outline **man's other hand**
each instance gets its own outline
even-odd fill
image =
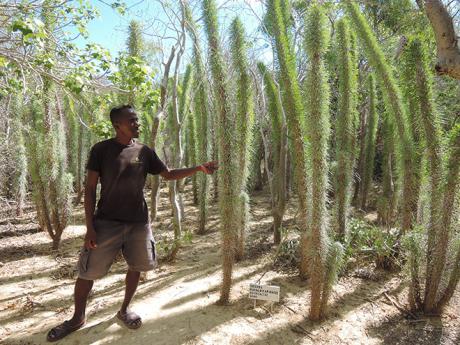
[[[84,243],[85,248],[90,249],[94,249],[97,247],[96,238],[96,233],[94,230],[90,230],[88,229],[85,236]]]

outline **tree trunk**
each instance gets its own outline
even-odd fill
[[[151,177],[151,196],[150,213],[150,217],[151,221],[152,221],[156,220],[157,216],[157,207],[159,199],[160,181],[160,177],[159,175],[155,175]]]
[[[151,145],[152,149],[156,149],[156,142],[160,123],[163,118],[165,114],[164,110],[166,105],[167,91],[169,77],[169,73],[171,65],[175,55],[176,46],[171,47],[171,52],[167,61],[164,65],[164,69],[162,81],[160,87],[160,100],[157,112],[153,120],[151,131]],[[160,179],[159,175],[154,175],[151,180],[151,209],[150,207],[151,220],[155,220],[157,215],[158,196],[160,184]]]
[[[431,23],[435,36],[437,48],[437,61],[435,67],[436,72],[441,75],[446,74],[456,79],[460,79],[460,48],[458,42],[458,38],[453,21],[446,8],[440,0],[425,0],[424,2],[426,14]]]

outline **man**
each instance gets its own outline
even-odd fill
[[[84,204],[87,230],[78,264],[79,275],[75,285],[74,296],[75,309],[73,317],[48,331],[47,341],[56,341],[85,325],[85,312],[87,300],[95,279],[103,277],[107,273],[120,248],[128,265],[124,300],[116,316],[129,328],[134,329],[141,327],[141,319],[136,313],[129,311],[128,307],[137,288],[141,271],[151,270],[155,263],[155,248],[148,217],[148,210],[143,193],[147,173],[160,175],[167,180],[181,179],[200,171],[207,174],[213,173],[217,168],[216,162],[208,162],[196,167],[170,170],[149,147],[133,140],[139,136],[139,127],[138,116],[131,106],[125,105],[111,110],[110,117],[117,137],[94,144],[91,150],[87,166],[87,175]],[[101,193],[95,214],[97,182],[101,181]]]

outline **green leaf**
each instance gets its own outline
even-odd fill
[[[13,32],[17,32],[20,31],[23,35],[27,35],[28,34],[33,33],[33,31],[32,29],[25,21],[21,20],[17,20],[12,23],[11,28]]]

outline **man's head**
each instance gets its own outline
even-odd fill
[[[137,138],[139,135],[139,120],[137,115],[134,109],[131,105],[124,105],[117,107],[113,108],[110,112],[110,119],[115,129],[118,136],[122,136],[132,138]]]

